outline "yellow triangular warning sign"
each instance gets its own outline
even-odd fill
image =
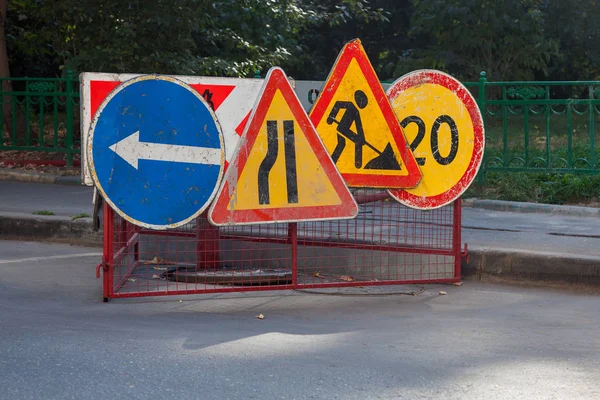
[[[358,214],[358,207],[320,139],[282,69],[273,67],[269,72],[238,147],[214,202],[209,212],[209,220],[216,226],[226,225],[352,218]]]
[[[417,185],[421,178],[421,173],[383,89],[359,39],[355,39],[344,46],[310,114],[310,118],[338,169],[348,185],[352,187],[402,188],[411,188]]]

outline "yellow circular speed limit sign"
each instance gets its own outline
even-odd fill
[[[395,81],[386,91],[393,109],[422,172],[422,179],[414,189],[389,190],[390,195],[403,204],[417,209],[434,209],[450,203],[459,197],[469,187],[476,175],[482,161],[484,146],[484,131],[481,113],[472,95],[461,83],[449,75],[436,70],[419,70],[408,74]]]

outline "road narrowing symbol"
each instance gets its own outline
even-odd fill
[[[373,68],[359,40],[357,39],[346,44],[342,50],[310,114],[311,119],[337,167],[349,186],[358,187],[403,188],[416,186],[421,178],[421,173],[414,157],[411,152],[401,129]]]
[[[484,146],[484,134],[483,123],[480,111],[470,92],[458,81],[449,75],[435,70],[420,70],[408,74],[400,78],[391,85],[387,92],[391,104],[409,141],[410,145],[423,174],[421,182],[414,188],[389,191],[391,195],[401,203],[414,208],[425,209],[438,208],[455,200],[469,187],[476,175],[482,161]]]
[[[285,222],[353,218],[358,214],[358,207],[308,117],[282,69],[273,67],[267,75],[253,111],[209,214],[210,221],[216,226],[276,222]]]

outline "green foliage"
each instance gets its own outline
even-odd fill
[[[194,44],[192,32],[202,7],[202,1],[176,0],[132,1],[100,0],[84,2],[72,0],[62,0],[53,5],[51,12],[59,20],[64,22],[60,25],[60,36],[54,40],[64,62],[64,66],[79,71],[94,70],[116,72],[134,71],[144,73],[158,72],[169,73],[193,73],[195,68]]]
[[[55,215],[55,213],[51,211],[47,210],[40,210],[32,213],[33,215],[37,215],[50,216]]]
[[[467,192],[465,197],[480,197],[511,201],[534,202],[549,204],[573,204],[586,203],[597,200],[600,196],[600,176],[596,175],[551,174],[545,173],[508,173],[489,173],[484,187],[473,186]]]
[[[552,57],[549,67],[550,78],[560,80],[567,76],[571,79],[595,80],[600,79],[600,26],[598,22],[600,18],[600,3],[596,0],[583,0],[553,1],[546,0],[542,2],[542,9],[544,13],[546,22],[545,31],[545,36],[558,43],[559,51]]]
[[[386,46],[382,43],[385,38],[389,38],[388,45],[395,36],[391,32],[398,29],[398,25],[392,25],[390,18],[393,14],[396,2],[388,0],[373,0],[369,2],[365,0],[303,0],[303,4],[314,12],[314,17],[298,31],[298,39],[297,46],[291,50],[293,55],[282,65],[290,75],[297,79],[313,80],[318,79],[325,80],[341,49],[345,43],[355,38],[361,38],[372,60],[377,60],[386,50]],[[407,2],[403,0],[397,3]]]
[[[141,1],[94,0],[83,2],[76,0],[16,0],[10,4],[9,15],[11,21],[8,42],[11,59],[21,61],[16,66],[17,73],[36,75],[44,69],[53,71],[51,75],[59,75],[59,70],[65,68],[83,71],[153,73],[234,76],[252,76],[255,70],[265,71],[273,65],[294,66],[295,60],[311,50],[304,40],[311,28],[359,24],[379,16],[364,0],[219,0],[163,0]],[[42,68],[21,67],[35,64],[41,58],[46,58]],[[337,51],[341,45],[330,43]]]
[[[54,32],[59,29],[54,19],[45,17],[47,7],[42,0],[12,0],[8,2],[7,21],[5,27],[5,33],[12,75],[17,76],[32,76],[55,77],[61,63],[59,55],[53,43]]]
[[[73,221],[84,218],[90,218],[90,215],[86,213],[75,214],[72,218],[71,217],[72,221]]]
[[[492,80],[544,78],[578,80],[592,80],[600,77],[600,10],[596,0],[551,1],[547,0],[162,0],[86,0],[10,0],[6,34],[11,70],[15,76],[58,76],[65,67],[80,71],[155,73],[235,76],[253,76],[256,69],[264,72],[273,65],[282,66],[295,79],[325,79],[344,42],[360,37],[381,79],[391,80],[418,68],[435,68],[445,70],[462,79],[474,80],[483,69]]]
[[[430,44],[419,53],[430,62],[430,67],[456,71],[461,78],[475,77],[481,71],[485,71],[496,80],[515,80],[532,78],[532,71],[545,71],[551,55],[556,52],[556,43],[544,37],[544,19],[538,0],[509,0],[505,1],[485,0],[414,0],[415,10],[412,21],[412,34],[416,36],[426,36]]]
[[[542,197],[544,203],[553,204],[567,204],[600,198],[600,176],[583,176],[563,174],[554,174],[549,176],[548,180],[540,182]]]
[[[197,24],[193,36],[198,49],[197,60],[197,70],[199,74],[233,76],[248,76],[256,70],[266,70],[272,66],[284,63],[292,59],[292,50],[298,46],[298,35],[303,26],[318,17],[315,11],[302,6],[299,1],[291,0],[282,1],[266,0],[221,0],[212,2],[211,6],[206,10],[209,15],[205,25]]]

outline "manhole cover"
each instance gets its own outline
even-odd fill
[[[171,281],[186,283],[196,283],[226,285],[242,286],[263,285],[284,285],[292,283],[292,274],[291,270],[276,270],[254,269],[247,270],[223,269],[211,271],[191,269],[171,268],[164,273],[165,278]]]

